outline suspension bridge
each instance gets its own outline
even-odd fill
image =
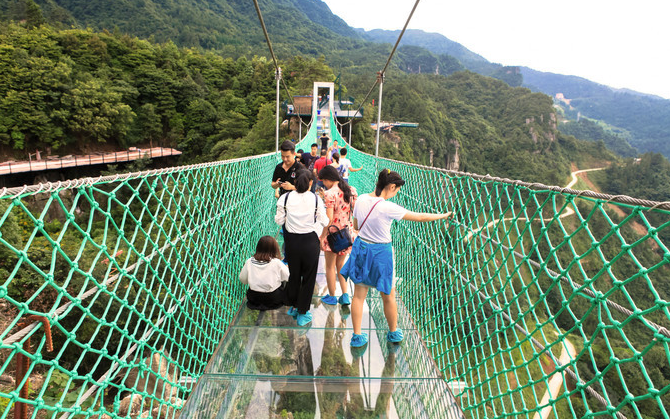
[[[274,194],[269,186],[269,175],[280,160],[277,152],[225,161],[0,190],[0,417],[63,418],[387,417],[464,418],[669,418],[670,394],[670,250],[670,204],[625,197],[414,165],[366,154],[348,145],[353,166],[364,168],[349,179],[361,194],[374,189],[378,167],[398,171],[408,182],[393,200],[410,210],[420,212],[455,212],[453,220],[433,223],[396,223],[393,228],[400,324],[407,336],[401,345],[387,345],[381,300],[370,292],[362,324],[372,339],[365,353],[348,346],[352,330],[347,307],[327,308],[319,303],[320,288],[315,289],[312,327],[297,328],[282,311],[250,312],[244,305],[245,290],[237,275],[262,235],[276,235]],[[324,113],[312,106],[312,121],[297,148],[307,149],[322,130],[345,145],[332,113],[332,96]],[[281,75],[258,7],[255,3],[277,71],[277,107]],[[384,74],[404,29],[377,80],[381,103]]]
[[[0,376],[15,377],[11,386],[0,387],[4,418],[18,410],[27,417],[279,417],[286,414],[328,417],[560,417],[668,417],[669,378],[661,373],[670,363],[667,283],[670,253],[663,238],[670,225],[670,205],[419,166],[375,157],[350,147],[351,162],[365,168],[351,176],[351,183],[361,192],[373,190],[378,166],[399,171],[408,182],[395,199],[409,210],[427,212],[456,211],[450,223],[398,223],[394,228],[400,322],[408,337],[402,345],[386,345],[383,311],[378,297],[368,297],[364,326],[372,337],[369,349],[360,355],[347,346],[352,332],[346,308],[330,310],[319,303],[316,289],[313,326],[298,329],[282,311],[254,312],[243,307],[245,288],[236,277],[260,236],[278,233],[274,220],[275,198],[266,178],[280,159],[277,153],[220,162],[0,190],[2,338]],[[325,124],[316,115],[301,145],[314,143],[319,127],[329,126],[331,137],[345,144],[330,113],[322,112]],[[633,393],[626,389],[641,382],[645,392]]]

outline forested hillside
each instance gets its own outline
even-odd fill
[[[634,197],[644,197],[647,199],[664,202],[670,200],[670,162],[658,153],[646,153],[638,159],[628,159],[623,162],[613,165],[605,171],[605,177],[601,182],[601,186],[605,192],[615,195],[628,195]]]
[[[521,70],[524,78],[524,85],[553,96],[557,93],[561,93],[570,101],[570,105],[562,104],[567,114],[575,118],[577,113],[590,118],[604,121],[610,125],[627,130],[631,135],[630,144],[641,152],[658,152],[670,158],[670,101],[656,96],[642,94],[625,90],[619,90],[595,83],[579,77],[540,72],[522,66]]]
[[[274,148],[274,68],[268,60],[261,57],[234,59],[177,48],[173,43],[159,45],[127,36],[72,29],[61,31],[45,26],[31,29],[14,24],[0,28],[0,141],[6,154],[20,157],[35,149],[49,150],[56,154],[64,150],[85,150],[105,141],[121,149],[135,144],[150,144],[177,147],[183,151],[183,161],[187,163],[261,153]],[[289,73],[295,68],[301,76],[301,82],[334,78],[332,71],[320,60],[296,58],[284,64]]]
[[[61,31],[45,26],[31,29],[23,25],[10,24],[0,31],[0,42],[4,47],[0,56],[0,112],[0,140],[8,154],[11,150],[19,155],[33,149],[50,150],[57,154],[63,147],[87,148],[91,142],[109,142],[124,148],[131,145],[148,143],[176,147],[183,151],[182,161],[187,163],[259,153],[271,150],[274,143],[274,81],[272,63],[264,58],[224,58],[213,53],[203,54],[167,43],[160,45],[122,35],[70,29]],[[565,139],[557,131],[550,97],[521,88],[511,88],[503,82],[463,71],[450,76],[404,75],[396,70],[385,91],[384,118],[419,121],[420,129],[400,131],[401,145],[396,149],[397,142],[388,141],[382,146],[389,156],[426,163],[432,149],[436,167],[448,167],[458,152],[461,170],[560,184],[568,174],[569,162],[583,158],[608,159],[613,157],[595,145]],[[293,94],[308,94],[314,80],[334,80],[333,71],[321,60],[297,57],[282,63]],[[363,127],[356,130],[354,144],[371,151],[373,132]]]
[[[524,88],[511,88],[504,82],[469,72],[459,72],[448,77],[417,75],[394,78],[385,87],[382,114],[388,120],[409,120],[420,123],[418,129],[407,128],[400,130],[403,140],[397,144],[387,142],[383,150],[387,155],[428,165],[430,153],[434,152],[434,166],[449,167],[458,154],[460,170],[483,174],[488,173],[518,179],[532,179],[550,184],[562,184],[569,174],[570,162],[614,159],[611,153],[601,144],[580,141],[562,134],[557,130],[554,110],[551,98]]]
[[[626,157],[632,157],[638,154],[637,150],[629,145],[630,135],[628,132],[615,131],[608,127],[604,126],[593,120],[586,118],[580,118],[579,121],[565,121],[559,125],[560,132],[582,139],[592,141],[603,141],[607,148],[621,156]]]

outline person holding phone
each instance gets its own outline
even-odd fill
[[[296,155],[295,146],[291,141],[287,140],[282,143],[280,149],[282,162],[275,167],[271,183],[272,187],[277,190],[277,197],[282,195],[287,192],[295,189],[296,174],[298,170],[306,168],[302,164],[295,159]]]

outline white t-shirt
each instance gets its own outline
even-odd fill
[[[328,219],[323,201],[319,196],[315,198],[315,194],[309,191],[302,193],[292,191],[282,195],[277,202],[277,210],[275,218],[275,222],[280,225],[286,224],[286,230],[290,233],[303,234],[314,232],[320,237],[324,227],[329,225],[329,219]],[[316,223],[314,218],[315,212],[316,205]],[[288,204],[286,201],[288,196]],[[286,211],[284,207],[286,203]]]
[[[408,211],[404,208],[396,204],[379,197],[373,197],[367,194],[358,197],[354,208],[353,215],[360,230],[358,234],[363,240],[375,243],[388,243],[392,241],[390,230],[392,221],[402,219]],[[381,201],[374,208],[370,214],[370,212],[377,201]],[[363,223],[367,216],[368,217],[364,224]]]
[[[339,161],[340,165],[338,169],[338,170],[342,175],[343,179],[348,179],[349,177],[349,170],[352,166],[351,161],[347,158],[341,157]]]
[[[271,292],[279,288],[282,282],[288,281],[289,275],[289,269],[280,259],[274,258],[269,262],[264,262],[258,261],[252,257],[246,261],[239,275],[240,281],[245,284],[249,284],[250,289],[257,292]]]

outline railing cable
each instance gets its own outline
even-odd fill
[[[398,37],[394,46],[382,70],[378,72],[375,81],[370,89],[361,103],[359,107],[353,115],[355,116],[361,109],[378,83],[380,83],[384,76],[387,69],[402,38],[413,15],[420,1],[421,0],[416,0],[416,1],[409,15],[401,32]],[[344,125],[350,124],[353,120],[353,118],[341,125]]]
[[[269,36],[258,2],[258,0],[254,0],[254,5],[256,9],[259,20],[272,58],[275,68],[276,74],[280,74],[281,71],[275,54]],[[282,84],[294,108],[297,109],[293,98],[284,79],[279,76]],[[301,120],[303,118],[299,118],[301,123],[307,126],[307,124]]]

